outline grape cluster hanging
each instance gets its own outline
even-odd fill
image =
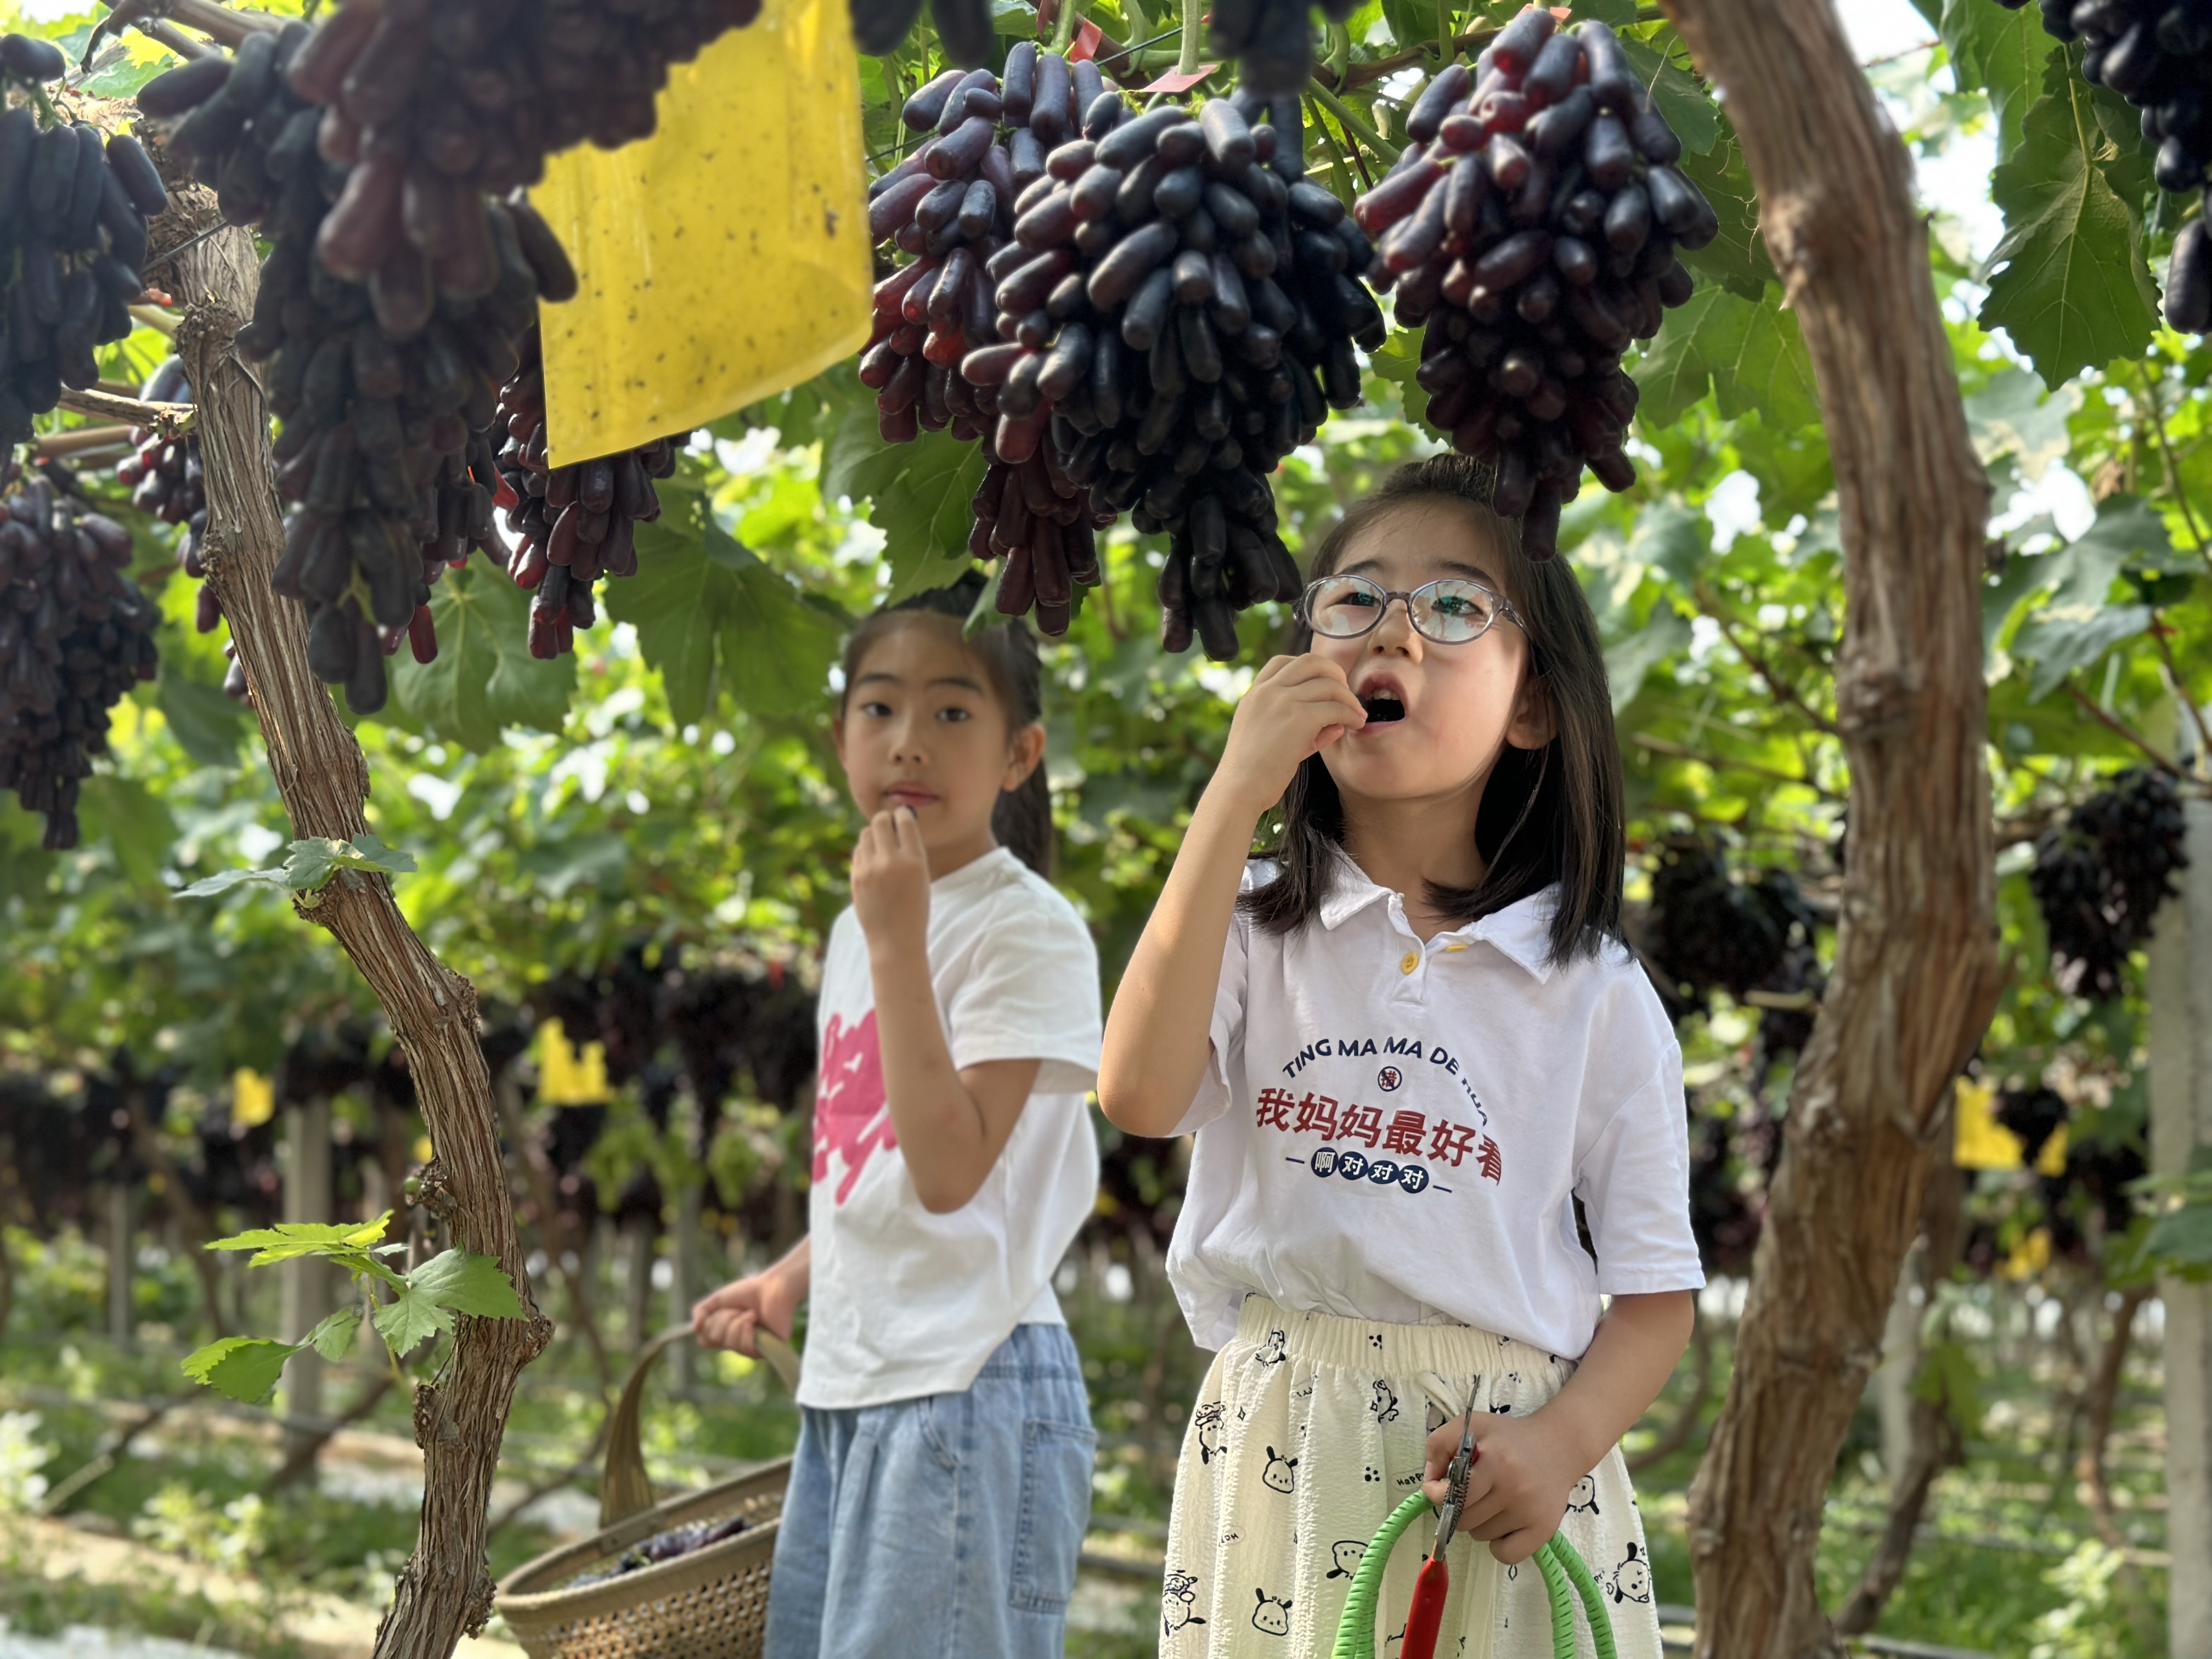
[[[594,585],[599,574],[623,578],[635,573],[635,526],[659,519],[660,507],[652,482],[673,473],[678,443],[665,438],[617,455],[553,467],[548,459],[544,386],[539,331],[534,326],[524,338],[519,370],[502,389],[499,408],[498,506],[503,508],[514,547],[502,562],[516,585],[534,591],[527,638],[532,656],[546,659],[572,650],[574,630],[595,622]],[[445,532],[447,545],[466,558],[465,531],[456,507],[456,522]]]
[[[1205,104],[1195,118],[1178,106],[1133,114],[1116,99],[1048,160],[1046,174],[1017,198],[1013,244],[996,256],[998,331],[1005,342],[963,360],[963,376],[1000,387],[999,453],[1012,457],[1048,441],[1061,455],[1069,478],[1145,532],[1166,532],[1171,549],[1160,578],[1164,646],[1181,652],[1196,637],[1218,661],[1237,655],[1236,611],[1253,604],[1297,598],[1299,574],[1279,539],[1269,477],[1285,454],[1313,438],[1329,410],[1359,400],[1358,345],[1380,347],[1385,325],[1372,298],[1350,276],[1372,253],[1334,196],[1304,178],[1294,100],[1271,125],[1266,100],[1245,92]]]
[[[67,471],[54,465],[26,479],[12,459],[4,468],[10,489],[0,507],[0,789],[14,789],[23,808],[46,816],[44,845],[48,851],[74,848],[80,839],[76,809],[80,785],[106,747],[110,708],[135,683],[153,678],[158,664],[153,634],[161,613],[125,575],[132,556],[129,532],[75,495]]]
[[[1611,490],[1628,489],[1635,470],[1623,447],[1638,391],[1620,364],[1625,349],[1656,333],[1664,311],[1689,299],[1693,280],[1676,252],[1706,246],[1719,228],[1710,204],[1675,167],[1682,146],[1631,68],[1612,30],[1596,21],[1560,33],[1550,12],[1531,6],[1504,27],[1473,67],[1447,65],[1422,92],[1406,118],[1407,145],[1393,172],[1355,204],[1355,218],[1379,243],[1370,281],[1395,292],[1395,315],[1401,325],[1426,324],[1418,381],[1431,394],[1427,418],[1462,452],[1494,463],[1498,511],[1523,520],[1524,548],[1534,559],[1555,554],[1560,507],[1576,496],[1585,465]]]
[[[99,380],[96,348],[126,337],[133,327],[128,307],[141,294],[150,219],[167,207],[167,191],[145,150],[128,135],[105,140],[94,127],[81,122],[43,126],[31,102],[0,110],[0,243],[9,253],[0,284],[0,325],[7,347],[0,357],[0,447],[11,447],[32,438],[33,417],[56,408],[64,388],[87,389]],[[39,85],[60,80],[67,62],[52,42],[10,33],[0,39],[0,75],[51,110]]]
[[[2160,189],[2177,195],[2203,187],[2212,162],[2212,9],[2199,0],[2038,0],[2045,28],[2062,42],[2083,40],[2086,48],[2080,67],[2084,81],[2118,94],[2140,110],[2142,137],[2157,147],[2154,176]],[[2212,238],[2203,215],[2212,208],[2212,191],[2200,198],[2199,215],[2180,228],[2172,246],[2164,298],[2167,323],[2178,331],[2202,333],[2212,329]],[[2021,9],[2028,0],[1998,0],[2009,9]]]
[[[870,232],[875,240],[912,258],[878,283],[872,335],[859,366],[861,382],[877,392],[879,428],[887,442],[909,441],[926,429],[982,443],[988,468],[975,497],[970,552],[979,559],[1005,558],[996,601],[1003,615],[1034,614],[1040,630],[1056,636],[1066,631],[1075,589],[1100,579],[1094,532],[1113,521],[1068,475],[1060,456],[1031,439],[1009,453],[1001,446],[1000,387],[963,374],[963,362],[1000,344],[991,270],[1013,244],[1015,201],[1046,173],[1047,156],[1093,122],[1115,118],[1122,104],[1091,61],[1074,62],[1024,40],[1008,50],[1003,82],[987,70],[946,71],[908,98],[901,114],[909,130],[931,135],[871,186]]]
[[[516,343],[535,319],[538,298],[568,298],[576,284],[557,242],[525,202],[485,204],[496,275],[489,289],[464,296],[438,289],[434,257],[417,249],[404,278],[387,260],[361,283],[333,273],[317,254],[330,210],[359,176],[319,154],[316,139],[327,114],[293,89],[291,71],[315,38],[298,23],[246,40],[235,59],[203,58],[149,82],[138,95],[142,111],[171,125],[167,141],[201,182],[214,185],[227,220],[259,224],[270,240],[252,321],[237,337],[240,353],[261,364],[270,409],[283,422],[275,447],[279,494],[288,503],[285,550],[271,579],[276,592],[308,607],[310,666],[363,714],[381,708],[387,690],[383,659],[406,635],[420,661],[435,653],[428,586],[473,546],[503,556],[492,525],[495,447],[490,435],[501,386],[519,368]]]
[[[2187,866],[2185,817],[2173,779],[2163,771],[2136,769],[2119,774],[2112,785],[2073,811],[2063,826],[2047,830],[2039,840],[2029,880],[2049,933],[2056,981],[2065,992],[2103,1000],[2119,994],[2123,968],[2130,952],[2149,940],[2157,909],[2177,891],[2172,878]]]

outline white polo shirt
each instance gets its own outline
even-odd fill
[[[1688,1219],[1686,1116],[1678,1042],[1654,990],[1625,948],[1554,968],[1547,958],[1556,887],[1424,943],[1407,923],[1402,901],[1343,856],[1314,921],[1285,936],[1258,930],[1241,911],[1229,933],[1212,1024],[1214,1064],[1176,1133],[1196,1134],[1188,1188],[1169,1255],[1168,1270],[1196,1341],[1217,1348],[1233,1337],[1242,1298],[1258,1291],[1290,1308],[1394,1323],[1466,1323],[1570,1358],[1584,1353],[1601,1312],[1600,1295],[1692,1290],[1705,1282]],[[1582,1199],[1597,1261],[1578,1242],[1571,1200]],[[1245,889],[1272,880],[1279,866],[1258,860],[1246,869]]]

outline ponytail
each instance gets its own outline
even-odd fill
[[[983,668],[993,690],[1006,713],[1010,733],[1042,720],[1042,664],[1036,636],[1024,622],[997,622],[963,638],[963,646]],[[1056,840],[1047,771],[1042,758],[1020,784],[1000,793],[991,817],[994,836],[1035,872],[1049,879],[1053,871]],[[941,616],[963,629],[987,585],[984,574],[973,568],[951,586],[918,593],[865,617],[848,638],[842,658],[843,678],[849,688],[870,648],[903,618]]]

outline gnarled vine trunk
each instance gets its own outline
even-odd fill
[[[251,315],[259,274],[251,236],[233,228],[176,255],[171,289],[185,310],[176,343],[195,392],[209,514],[203,556],[245,672],[268,756],[296,836],[349,840],[363,830],[368,779],[363,755],[307,663],[305,615],[268,586],[283,541],[266,410],[258,382],[233,353],[232,338]],[[327,927],[372,987],[405,1057],[437,1155],[423,1176],[422,1200],[446,1222],[456,1246],[496,1257],[529,1308],[530,1292],[506,1180],[472,986],[440,963],[404,921],[385,877],[348,874],[295,903],[302,917]],[[533,1311],[524,1322],[460,1318],[452,1353],[437,1382],[417,1389],[413,1418],[426,1468],[417,1547],[398,1579],[396,1600],[380,1627],[375,1659],[447,1659],[463,1633],[482,1628],[494,1593],[484,1551],[488,1504],[514,1389],[520,1371],[544,1346],[551,1327]],[[184,186],[155,231],[156,246],[178,247],[216,219],[211,193]]]
[[[1849,849],[1835,971],[1796,1079],[1724,1407],[1691,1495],[1699,1656],[1767,1659],[1839,1651],[1816,1596],[1814,1555],[1833,1459],[1878,1355],[1889,1298],[1919,1218],[1943,1096],[1985,1026],[1999,987],[1979,605],[1989,486],[1972,448],[1933,287],[1908,155],[1877,106],[1828,0],[1662,0],[1704,71],[1724,96],[1758,189],[1763,231],[1814,364],[1838,493],[1847,607],[1835,705],[1850,767]]]

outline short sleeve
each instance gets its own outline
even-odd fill
[[[1081,919],[1064,899],[1015,888],[1018,898],[992,919],[947,1009],[950,1053],[957,1069],[1001,1060],[1036,1059],[1042,1063],[1034,1090],[1041,1093],[1086,1093],[1095,1085],[1103,1037],[1099,971],[1095,945]]]
[[[1700,1288],[1705,1281],[1689,1221],[1687,1121],[1680,1048],[1669,1037],[1646,1080],[1622,1101],[1598,1130],[1578,1169],[1575,1191],[1583,1201],[1597,1260],[1596,1289],[1602,1294],[1647,1294]]]
[[[1232,1103],[1235,1092],[1234,1077],[1241,1075],[1248,986],[1251,923],[1241,908],[1235,913],[1226,936],[1209,1029],[1210,1049],[1208,1064],[1189,1108],[1170,1133],[1173,1137],[1191,1133],[1224,1115]],[[1269,876],[1271,866],[1249,865],[1240,885],[1240,896]]]

